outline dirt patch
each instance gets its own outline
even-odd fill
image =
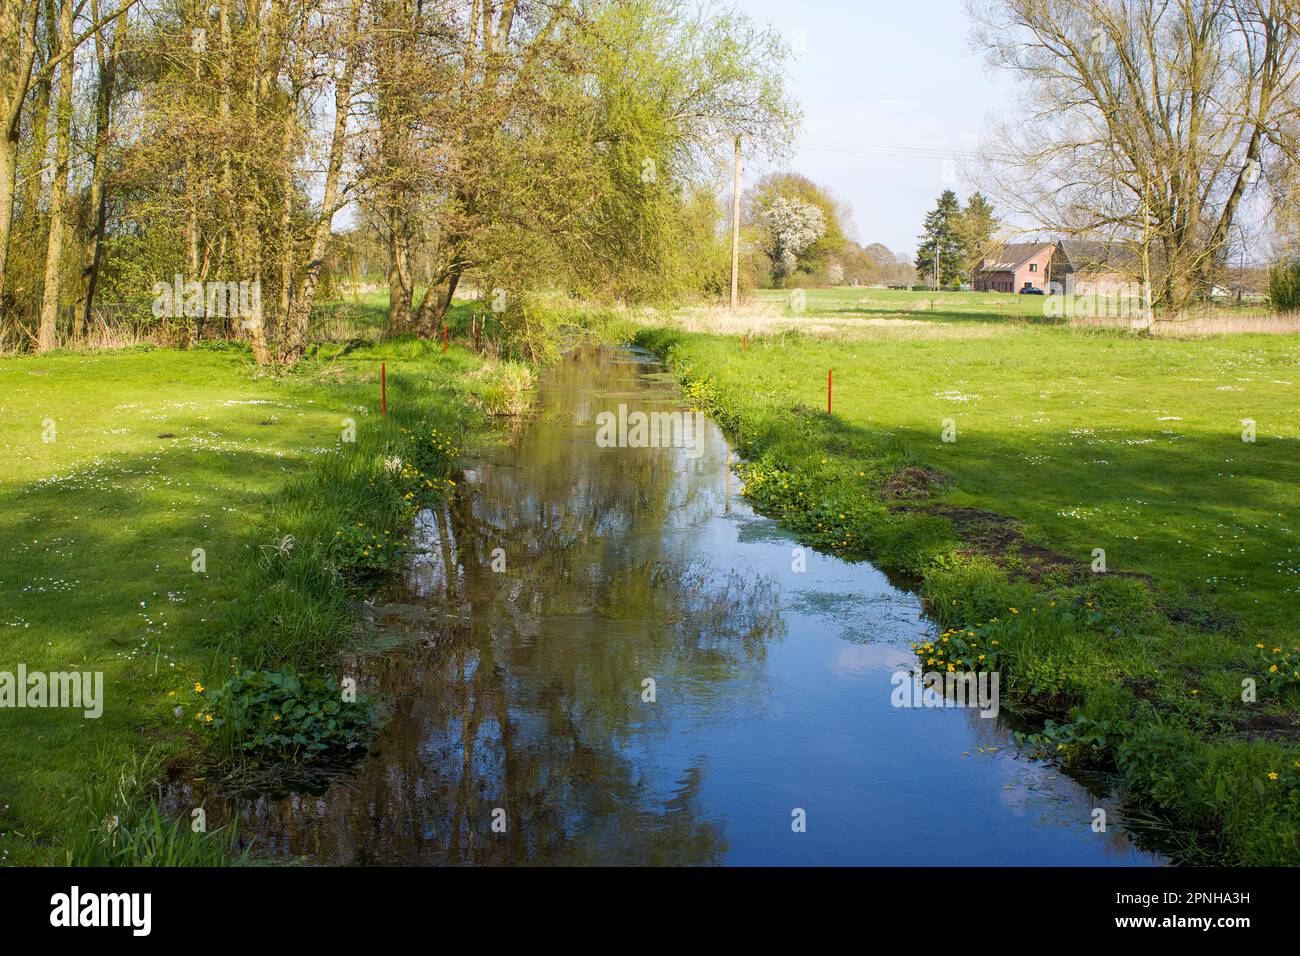
[[[1240,735],[1249,740],[1280,740],[1300,742],[1300,723],[1294,715],[1257,715],[1238,722],[1236,728]]]
[[[913,499],[930,497],[936,489],[952,484],[951,480],[937,471],[921,467],[909,466],[896,473],[884,482],[881,487],[882,491],[887,497],[895,499]]]
[[[950,520],[965,545],[964,555],[986,557],[1007,568],[1012,578],[1026,578],[1037,581],[1054,574],[1074,575],[1082,572],[1085,566],[1081,561],[1024,540],[1020,522],[1015,519],[976,509],[939,503],[925,505],[903,504],[892,506],[892,510],[917,512],[938,515]]]

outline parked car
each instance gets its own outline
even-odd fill
[[[1043,290],[1032,286],[1026,286],[1020,290],[1020,295],[1043,295],[1045,294]]]

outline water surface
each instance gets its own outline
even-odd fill
[[[596,416],[604,410],[680,410],[678,392],[650,356],[630,350],[584,349],[543,376],[535,418],[475,464],[446,508],[422,514],[414,536],[422,553],[397,599],[379,604],[373,619],[399,646],[357,662],[364,686],[378,689],[393,709],[373,754],[324,793],[241,803],[243,826],[266,852],[351,864],[566,863],[655,864],[1140,865],[1162,862],[1129,843],[1112,801],[1017,753],[1005,727],[970,710],[894,708],[890,675],[915,666],[909,645],[934,633],[915,596],[894,587],[876,568],[806,551],[806,571],[796,572],[798,545],[772,521],[756,515],[741,501],[725,438],[708,422],[695,449],[599,447]],[[1108,808],[1108,832],[1092,832],[1092,809]],[[807,821],[804,833],[791,827],[799,810]]]

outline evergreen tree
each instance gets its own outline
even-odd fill
[[[966,249],[963,231],[962,212],[958,198],[953,190],[945,190],[939,198],[936,208],[925,217],[921,241],[915,261],[919,282],[934,282],[936,256],[938,261],[938,277],[940,288],[960,281],[966,260]]]
[[[1000,222],[996,216],[993,207],[981,193],[977,191],[969,199],[961,217],[961,228],[966,255],[965,270],[968,273],[974,269],[988,252],[993,241],[993,237]]]

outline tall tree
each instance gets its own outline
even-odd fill
[[[1297,109],[1300,27],[1293,0],[970,0],[978,40],[994,63],[1015,73],[1024,83],[1025,103],[1012,124],[994,131],[986,178],[990,189],[1019,216],[1060,234],[1103,239],[1130,246],[1129,262],[1155,262],[1154,299],[1176,309],[1210,283],[1223,262],[1244,198],[1271,169],[1297,161],[1297,144],[1282,120]]]
[[[995,233],[1000,224],[993,207],[983,195],[977,191],[969,198],[960,218],[960,228],[964,254],[963,271],[968,274],[977,266],[990,251]]]
[[[961,207],[957,195],[951,190],[945,190],[939,198],[935,208],[924,219],[921,240],[915,260],[915,265],[920,281],[933,283],[936,275],[936,259],[938,284],[941,288],[959,280],[963,273],[968,253],[963,227]]]
[[[37,346],[40,351],[52,350],[57,344],[56,327],[61,291],[61,274],[65,226],[70,213],[69,180],[69,165],[71,152],[74,60],[75,49],[73,32],[74,0],[59,0],[59,86],[55,116],[56,151],[53,182],[51,186],[45,267]]]

